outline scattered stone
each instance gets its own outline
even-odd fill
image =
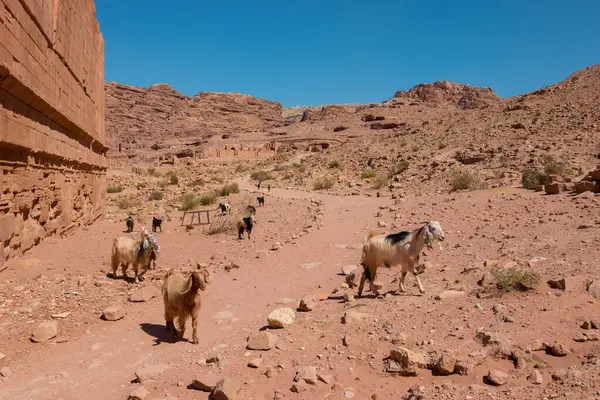
[[[546,347],[542,340],[537,339],[539,340],[534,340],[530,346],[531,347],[531,351],[540,351],[545,350]]]
[[[292,385],[291,390],[294,393],[302,393],[306,391],[307,390],[307,386],[305,382],[301,381],[300,382],[296,382]]]
[[[294,381],[297,382],[303,381],[308,384],[313,385],[317,384],[317,371],[316,367],[312,366],[307,366],[299,369],[296,374]]]
[[[212,400],[234,400],[237,398],[237,394],[239,390],[238,384],[232,380],[228,378],[222,378],[217,384],[212,394]]]
[[[583,291],[587,289],[588,285],[588,281],[587,277],[583,276],[574,276],[572,277],[565,278],[558,280],[550,280],[547,282],[550,287],[554,289],[559,289],[565,291]]]
[[[554,342],[553,344],[547,347],[547,350],[550,354],[554,356],[561,357],[568,355],[570,352],[569,348],[565,345],[561,343],[557,342]]]
[[[458,358],[455,365],[454,372],[455,373],[464,376],[470,375],[469,374],[472,368],[471,363],[468,359],[464,358]]]
[[[447,290],[435,296],[435,300],[447,300],[461,297],[467,294],[463,291],[451,290]]]
[[[583,334],[586,337],[587,341],[599,341],[600,339],[598,333],[594,332],[587,332]]]
[[[356,277],[355,273],[351,273],[351,274],[345,276],[345,282],[348,286],[349,288],[353,288],[357,286],[356,281]]]
[[[600,297],[600,280],[595,280],[597,281],[594,281],[589,285],[587,289],[590,294],[597,298]]]
[[[309,295],[302,298],[298,307],[298,310],[301,311],[308,312],[314,310],[317,306],[318,303],[313,295]]]
[[[278,335],[270,332],[262,331],[253,336],[249,339],[247,344],[247,348],[251,350],[269,350],[275,346],[278,340]]]
[[[396,349],[391,350],[390,357],[393,360],[399,363],[403,369],[408,369],[425,368],[428,364],[425,354],[417,353],[403,347],[399,347]]]
[[[150,393],[143,385],[139,385],[141,386],[136,387],[129,395],[128,399],[131,400],[145,400],[150,394]]]
[[[378,225],[377,223],[378,228],[382,228],[387,227],[387,224],[383,221],[378,221]]]
[[[34,332],[31,338],[32,341],[37,343],[44,342],[53,338],[57,336],[58,324],[56,321],[46,321],[41,323],[40,323]]]
[[[252,368],[258,368],[262,365],[263,361],[263,359],[261,358],[257,358],[248,362],[248,366]]]
[[[200,374],[193,380],[192,385],[195,389],[200,390],[206,392],[212,392],[216,387],[218,383],[221,379],[218,375],[210,374]]]
[[[342,322],[345,324],[350,324],[359,323],[369,315],[356,311],[350,310],[345,312]]]
[[[532,384],[539,385],[543,383],[543,377],[541,373],[536,369],[534,369],[532,373],[528,376],[528,379]]]
[[[355,301],[354,300],[354,295],[348,292],[344,292],[343,297],[343,301],[347,303]]]
[[[53,314],[52,317],[54,319],[64,319],[68,317],[71,313],[72,312],[62,312],[64,313]]]
[[[330,383],[331,385],[334,381],[334,379],[332,375],[330,375],[318,374],[318,380],[319,380],[324,383],[329,385]]]
[[[276,251],[282,248],[282,246],[280,242],[276,242],[272,244],[271,250]]]
[[[112,305],[104,309],[102,316],[106,321],[116,321],[121,319],[125,316],[126,312],[124,307],[120,305]]]
[[[286,328],[293,324],[295,320],[296,316],[294,310],[290,308],[279,308],[272,311],[268,316],[268,326],[271,328]]]
[[[581,323],[580,327],[585,330],[587,330],[591,328],[591,325],[589,321],[585,321]]]
[[[11,376],[12,374],[12,373],[8,367],[2,367],[4,368],[0,368],[0,376],[7,378]]]
[[[576,342],[581,343],[586,342],[587,338],[584,334],[577,333],[573,339]]]
[[[555,371],[554,371],[552,375],[552,379],[558,381],[565,381],[567,377],[567,370],[565,369],[559,369]]]
[[[0,354],[0,360],[4,359],[6,357],[5,354],[1,353]]]
[[[508,380],[508,376],[509,375],[504,372],[497,370],[490,370],[487,376],[489,383],[496,386],[500,386],[506,384]]]
[[[356,269],[357,271],[357,266],[355,265],[348,265],[343,267],[342,268],[342,274],[345,276],[355,273]]]
[[[454,373],[456,366],[457,358],[449,354],[444,354],[439,360],[436,366],[436,370],[439,375],[449,375]]]
[[[596,330],[600,329],[600,320],[592,319],[590,322],[590,324],[591,328]]]
[[[146,302],[150,300],[158,295],[158,291],[153,287],[155,286],[148,285],[130,294],[129,299],[130,302]]]
[[[157,364],[150,366],[144,367],[135,372],[135,375],[138,382],[142,384],[150,380],[154,380],[161,374],[171,367],[167,364]]]
[[[580,371],[576,369],[570,369],[568,370],[567,371],[567,379],[572,380],[581,380],[583,376],[583,373]]]

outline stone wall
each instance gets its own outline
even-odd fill
[[[95,14],[94,2],[89,0],[0,0],[0,111],[0,264],[6,259],[23,253],[48,235],[70,233],[82,224],[92,222],[102,214],[105,201],[106,152],[104,126],[104,43]]]

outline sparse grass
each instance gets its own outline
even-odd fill
[[[408,161],[403,160],[392,166],[391,171],[391,176],[394,176],[402,173],[408,169],[409,165],[410,165]]]
[[[191,186],[193,187],[204,186],[206,183],[204,179],[202,177],[191,182]]]
[[[380,189],[386,186],[389,182],[388,178],[386,176],[379,174],[378,174],[375,179],[373,183],[373,187],[376,189]]]
[[[147,171],[148,175],[154,177],[159,177],[160,175],[160,173],[153,167],[149,167]]]
[[[140,204],[139,200],[132,198],[124,197],[120,199],[117,202],[118,207],[123,210],[138,206]]]
[[[240,173],[244,172],[248,169],[246,165],[239,163],[241,164],[237,164],[235,170],[236,173]]]
[[[262,171],[257,171],[252,173],[251,175],[251,179],[257,181],[262,182],[267,180],[272,179],[270,175],[267,171],[261,170]]]
[[[339,168],[340,166],[340,165],[339,161],[335,160],[334,160],[330,162],[329,161],[328,167],[331,169],[335,168]]]
[[[509,267],[507,268],[496,268],[491,270],[491,273],[497,282],[498,288],[504,292],[509,292],[515,290],[524,291],[532,289],[539,283],[540,277],[538,273],[532,270],[527,270],[514,267]]]
[[[480,177],[475,173],[468,170],[460,170],[452,172],[450,180],[450,185],[453,191],[462,190],[473,190],[482,189],[484,185]]]
[[[212,235],[229,232],[233,231],[233,220],[227,216],[218,216],[212,220],[209,226],[206,231],[207,235]]]
[[[132,167],[132,172],[137,175],[141,175],[142,173],[142,169],[139,167]]]
[[[209,205],[216,203],[217,199],[217,194],[213,192],[209,192],[202,195],[199,200],[199,203],[204,206]]]
[[[162,200],[164,197],[164,196],[163,192],[157,190],[153,190],[155,191],[152,191],[149,197],[149,200],[154,201]]]
[[[171,185],[176,185],[180,182],[176,173],[172,171],[169,171],[166,175]]]
[[[194,193],[190,192],[188,192],[181,196],[181,203],[180,210],[183,211],[187,211],[192,210],[197,207],[201,203],[201,199],[197,197]]]
[[[231,184],[224,185],[218,192],[219,196],[224,197],[228,196],[232,193],[240,193],[239,186],[237,183],[229,183]]]
[[[114,186],[108,186],[106,190],[107,193],[119,193],[123,191],[123,187],[121,185],[118,185]]]
[[[335,183],[335,179],[333,177],[327,176],[317,178],[314,182],[313,187],[314,190],[320,190],[332,188]]]
[[[376,172],[372,170],[367,170],[369,171],[363,171],[360,175],[361,179],[368,179],[373,178],[377,176]]]
[[[143,189],[147,187],[147,184],[144,182],[139,182],[136,184],[136,188],[139,190]]]

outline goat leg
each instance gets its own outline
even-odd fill
[[[128,263],[127,265],[126,263],[121,266],[122,269],[123,279],[126,280],[128,276],[127,277],[127,273]]]
[[[400,292],[405,292],[406,290],[404,284],[405,278],[408,272],[402,271],[401,276],[399,282],[399,288]]]
[[[425,291],[419,277],[419,275],[415,275],[416,280],[419,290],[420,293],[423,294],[425,293]]]
[[[192,342],[193,344],[197,344],[199,343],[198,334],[198,316],[195,314],[193,314],[192,317],[192,325],[193,331]]]
[[[365,285],[367,271],[365,266],[363,266],[363,271],[361,275],[361,278],[358,290],[358,297],[362,297],[362,293],[364,288],[364,283]]]
[[[186,319],[184,316],[180,315],[178,318],[178,324],[179,328],[177,332],[179,338],[182,339],[185,333],[185,327]]]

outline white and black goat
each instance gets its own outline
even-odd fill
[[[220,209],[221,213],[221,215],[225,215],[229,213],[231,210],[231,206],[227,203],[220,203],[218,207]]]
[[[248,236],[249,241],[250,240],[253,227],[256,222],[255,215],[251,214],[246,217],[243,217],[239,220],[238,220],[236,225],[238,234],[238,240],[242,240],[244,231],[246,231]]]
[[[369,279],[371,291],[378,296],[378,288],[374,283],[378,267],[384,265],[390,268],[399,264],[402,268],[400,283],[400,291],[405,292],[404,282],[406,274],[410,271],[415,277],[420,293],[425,292],[419,277],[424,271],[424,266],[419,266],[419,256],[425,245],[431,248],[435,241],[443,241],[446,237],[438,221],[430,221],[420,228],[411,232],[405,231],[393,234],[369,234],[363,246],[361,263],[363,271],[358,291],[358,296],[362,296],[365,281]]]
[[[130,216],[128,216],[125,222],[126,222],[126,232],[128,233],[133,231],[134,225],[134,221],[132,217]]]
[[[127,237],[116,237],[113,242],[111,258],[111,265],[113,274],[113,278],[116,278],[117,269],[121,265],[123,276],[126,280],[127,276],[127,267],[131,264],[135,275],[134,282],[137,283],[142,279],[150,264],[151,260],[151,255],[155,252],[154,256],[157,257],[159,250],[159,246],[153,233],[149,233],[143,226],[140,233],[140,238],[137,240]]]

